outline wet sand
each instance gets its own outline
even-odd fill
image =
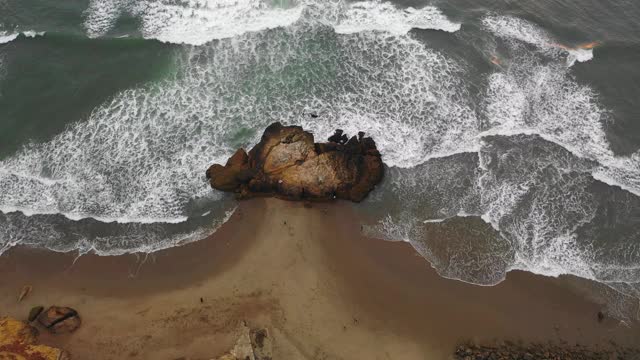
[[[441,278],[409,244],[371,239],[362,237],[358,220],[349,203],[315,204],[309,209],[302,204],[270,199],[244,201],[227,224],[206,240],[144,256],[100,257],[86,254],[75,261],[75,254],[57,254],[41,250],[17,248],[0,257],[0,314],[25,319],[32,305],[64,305],[78,309],[83,319],[83,326],[73,335],[54,336],[42,331],[41,342],[68,349],[75,359],[211,359],[229,350],[235,341],[235,331],[242,320],[252,326],[269,328],[274,342],[274,359],[449,359],[458,341],[561,341],[597,346],[640,344],[640,328],[636,325],[624,326],[612,318],[598,323],[597,314],[601,307],[568,288],[564,280],[544,277],[522,272],[512,272],[505,281],[495,287],[481,287]],[[20,304],[16,300],[22,286],[33,285],[33,292]]]

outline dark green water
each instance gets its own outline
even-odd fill
[[[366,230],[373,236],[409,242],[445,277],[488,286],[502,281],[509,270],[519,269],[552,276],[570,274],[599,282],[618,292],[617,316],[628,317],[637,312],[640,276],[640,116],[640,5],[632,1],[427,1],[421,0],[346,2],[338,0],[223,1],[97,0],[86,1],[0,0],[0,250],[19,244],[108,255],[156,250],[199,239],[222,223],[235,207],[233,199],[208,189],[203,173],[210,163],[224,161],[237,147],[255,144],[263,128],[273,121],[303,125],[322,139],[339,127],[352,134],[363,129],[377,141],[389,169],[385,182],[358,209],[370,217]],[[442,242],[450,232],[454,240]]]

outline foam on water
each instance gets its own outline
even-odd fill
[[[561,44],[556,40],[547,32],[534,24],[525,20],[519,18],[508,16],[489,16],[484,18],[482,22],[485,27],[499,37],[503,38],[516,40],[536,46],[541,51],[549,53],[563,53],[566,57],[566,63],[568,67],[572,66],[576,61],[581,62],[590,61],[593,57],[593,49],[571,48]]]
[[[21,34],[27,37],[33,38],[37,36],[42,36],[46,33],[44,32],[38,32],[30,30],[30,31],[19,32],[11,33],[0,31],[0,44],[3,44],[8,43],[14,40],[20,36]]]
[[[205,225],[193,226],[189,229],[185,228],[176,228],[176,225],[131,223],[119,225],[103,224],[94,220],[68,221],[58,215],[37,215],[26,217],[18,213],[0,213],[0,237],[3,241],[0,251],[0,255],[16,245],[43,247],[56,252],[66,252],[77,251],[79,255],[93,253],[102,256],[114,256],[132,253],[149,253],[185,244],[202,239],[214,232],[231,217],[236,208],[232,207],[226,210],[217,208],[215,216],[203,215],[207,217]]]
[[[460,24],[449,21],[437,8],[429,6],[420,9],[410,8],[401,9],[389,3],[378,0],[349,3],[345,1],[293,0],[274,1],[270,0],[183,0],[179,1],[153,0],[134,1],[130,0],[92,0],[86,12],[85,27],[89,36],[94,37],[103,36],[112,30],[120,16],[126,13],[141,19],[142,23],[141,31],[146,38],[152,38],[167,42],[201,45],[212,40],[233,37],[244,33],[289,26],[299,20],[307,13],[312,12],[315,17],[314,21],[322,21],[335,27],[338,33],[352,33],[373,30],[385,31],[398,35],[408,33],[412,28],[433,29],[453,32],[460,29]]]
[[[376,1],[364,1],[350,4],[341,20],[335,26],[336,32],[341,33],[350,33],[375,30],[382,31],[386,31],[397,35],[406,34],[413,28],[440,30],[450,32],[454,32],[460,30],[461,24],[452,22],[436,8],[431,6],[427,6],[420,9],[416,9],[411,7],[404,9],[399,9],[394,5],[388,2]]]
[[[503,280],[509,270],[519,269],[550,276],[570,274],[604,283],[618,289],[624,284],[631,289],[637,289],[640,282],[640,251],[637,246],[640,202],[640,153],[624,156],[615,156],[606,138],[607,111],[599,105],[593,89],[576,83],[566,65],[568,54],[564,49],[547,45],[552,39],[538,27],[519,19],[503,17],[489,17],[482,23],[503,42],[502,65],[487,77],[486,86],[477,136],[479,140],[476,160],[464,154],[430,159],[421,165],[405,169],[390,169],[384,190],[388,195],[373,197],[373,201],[380,201],[388,211],[375,226],[367,228],[367,234],[410,241],[421,254],[426,257],[442,276],[482,285],[493,285]],[[448,237],[446,242],[439,242],[436,228],[446,226],[461,213],[478,217],[499,233],[456,241],[456,236]],[[622,297],[635,296],[634,291],[627,291]],[[464,172],[460,165],[476,170]],[[462,146],[467,153],[474,146]],[[612,221],[617,225],[613,229],[607,228]],[[417,221],[426,217],[437,221]]]
[[[19,34],[17,33],[12,33],[0,32],[0,44],[2,44],[10,42],[14,40],[18,37]]]
[[[84,26],[89,37],[98,37],[104,35],[110,31],[122,14],[125,7],[129,2],[126,0],[91,0],[89,6],[85,12],[85,17]]]
[[[598,104],[596,95],[590,87],[580,85],[571,78],[569,71],[557,63],[548,64],[544,57],[537,57],[520,44],[510,42],[510,66],[502,72],[495,73],[490,76],[487,100],[487,116],[490,126],[482,135],[498,134],[508,136],[519,134],[538,134],[548,140],[559,144],[578,156],[597,161],[600,166],[594,170],[594,176],[601,180],[621,187],[640,196],[640,152],[627,156],[616,156],[611,149],[604,130],[607,120],[607,111]],[[510,40],[519,40],[534,44],[545,44],[547,37],[543,32],[531,24],[518,19],[499,17],[498,19],[488,18],[484,22],[497,36],[506,37]],[[549,55],[553,59],[557,53],[553,50]]]

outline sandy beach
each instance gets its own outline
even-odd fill
[[[492,287],[481,287],[439,277],[430,266],[409,244],[370,239],[361,235],[359,222],[351,205],[346,203],[316,204],[306,208],[303,204],[271,199],[256,199],[242,202],[230,221],[210,237],[198,242],[148,255],[109,257],[52,253],[38,249],[14,248],[0,258],[0,304],[2,314],[25,320],[32,306],[64,305],[77,309],[82,316],[83,326],[72,335],[51,335],[42,329],[41,342],[70,350],[74,359],[212,359],[229,350],[235,342],[234,331],[243,320],[251,326],[268,328],[274,340],[274,359],[449,359],[457,343],[468,340],[487,342],[511,340],[528,342],[543,341],[579,343],[593,347],[640,344],[640,328],[635,324],[626,327],[613,318],[596,319],[602,306],[588,300],[568,287],[564,279],[549,278],[521,272],[511,272],[503,283]],[[24,284],[33,286],[33,292],[19,304],[16,299]]]

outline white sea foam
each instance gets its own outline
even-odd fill
[[[89,225],[82,225],[78,223],[61,224],[54,216],[42,215],[31,217],[22,216],[15,213],[0,214],[0,237],[3,241],[0,247],[0,255],[12,247],[18,245],[44,247],[55,252],[66,252],[77,251],[79,256],[90,253],[102,256],[114,256],[135,253],[149,253],[173,247],[180,246],[203,239],[228,221],[238,207],[233,207],[215,216],[211,223],[197,227],[192,230],[170,230],[173,225],[151,224],[141,224],[137,223],[121,225],[112,229],[108,235],[101,235]]]
[[[85,12],[85,17],[84,26],[89,37],[97,37],[102,36],[109,32],[115,25],[118,19],[122,14],[129,0],[91,0],[89,6]]]
[[[436,223],[441,223],[454,218],[476,217],[478,216],[475,214],[469,214],[464,212],[460,212],[452,216],[443,218],[429,219],[423,220],[423,224]]]
[[[299,18],[303,7],[295,1],[281,3],[263,0],[182,0],[178,1],[156,0],[92,0],[86,14],[84,26],[91,37],[103,36],[113,29],[119,17],[126,13],[142,19],[141,31],[145,37],[168,42],[200,45],[212,40],[236,36],[248,32],[258,31],[290,25]]]
[[[139,253],[148,254],[162,250],[184,245],[201,240],[218,230],[221,226],[227,222],[236,211],[237,206],[224,213],[224,216],[214,220],[213,224],[206,227],[202,227],[192,231],[184,232],[169,236],[157,236],[153,239],[154,234],[144,230],[134,234],[127,234],[119,237],[97,238],[88,238],[84,239],[75,245],[73,250],[77,250],[80,255],[91,254],[95,254],[101,256],[115,256]],[[107,249],[103,248],[105,243],[110,243],[117,245]],[[58,250],[62,252],[69,252],[68,247]],[[122,246],[122,244],[131,244],[131,246]],[[55,247],[51,249],[55,251]]]
[[[142,19],[141,31],[146,38],[153,38],[165,42],[201,45],[212,40],[232,37],[247,33],[288,26],[302,18],[307,10],[317,11],[312,15],[307,12],[307,21],[319,21],[334,27],[338,33],[350,33],[377,30],[399,35],[409,32],[412,28],[431,29],[453,32],[460,29],[460,24],[451,22],[436,7],[428,6],[419,9],[411,8],[400,8],[390,3],[377,0],[350,3],[344,1],[306,0],[275,1],[259,0],[184,0],[178,1],[156,0],[92,0],[85,16],[85,27],[89,36],[94,37],[103,36],[113,29],[119,17],[126,13]]]
[[[0,44],[8,43],[14,40],[20,36],[21,34],[27,37],[33,38],[37,36],[42,36],[46,33],[44,32],[38,32],[30,30],[29,31],[19,32],[9,33],[1,31],[0,32]]]
[[[564,53],[566,57],[566,63],[568,67],[572,66],[576,61],[581,62],[590,61],[593,57],[593,49],[572,48],[562,45],[547,32],[533,23],[527,21],[519,18],[508,16],[488,16],[483,19],[483,25],[497,36],[508,39],[513,39],[537,46],[542,51],[553,53]]]
[[[405,9],[400,9],[391,3],[379,1],[364,1],[349,4],[344,15],[334,26],[337,33],[352,33],[364,31],[384,31],[399,35],[408,33],[412,28],[440,30],[450,32],[454,32],[460,30],[461,24],[452,22],[445,16],[436,7],[428,6],[418,9],[410,7]]]
[[[596,95],[590,87],[580,85],[572,79],[567,70],[556,64],[546,64],[523,47],[517,44],[512,44],[512,66],[501,72],[490,75],[487,102],[487,116],[490,126],[481,136],[496,135],[537,134],[550,141],[557,143],[578,156],[598,162],[599,166],[594,172],[594,176],[603,181],[620,186],[640,196],[640,152],[629,156],[616,156],[611,149],[604,129],[607,111],[598,104]],[[542,31],[530,24],[517,19],[509,18],[490,19],[487,23],[500,36],[532,43],[547,43],[547,38]]]
[[[551,276],[570,274],[614,285],[638,283],[639,278],[640,249],[636,246],[638,233],[633,229],[638,217],[640,186],[640,151],[628,156],[618,156],[611,150],[605,131],[607,112],[597,101],[597,94],[590,88],[575,82],[566,65],[572,54],[563,49],[552,45],[552,38],[536,26],[518,19],[502,17],[485,20],[486,27],[506,43],[502,54],[506,64],[488,76],[481,114],[481,129],[474,134],[481,142],[460,142],[463,151],[478,147],[476,165],[466,163],[462,154],[430,159],[424,164],[404,169],[390,169],[384,189],[389,195],[375,197],[390,213],[375,226],[368,228],[369,233],[380,237],[408,240],[443,276],[477,284],[492,285],[502,281],[508,271],[518,269]],[[501,234],[479,246],[476,238],[468,238],[461,242],[434,243],[437,239],[427,237],[425,227],[442,226],[444,220],[457,216],[461,212],[478,216]],[[630,192],[607,188],[613,194],[602,194],[594,179],[625,189]],[[615,232],[599,233],[602,222],[619,223]],[[592,52],[586,51],[573,54],[587,61]],[[478,169],[476,173],[458,170],[460,166]],[[427,213],[428,222],[415,220]],[[618,209],[613,214],[607,210],[612,207]]]
[[[2,44],[10,42],[16,39],[19,35],[19,33],[10,33],[0,32],[0,44]]]

